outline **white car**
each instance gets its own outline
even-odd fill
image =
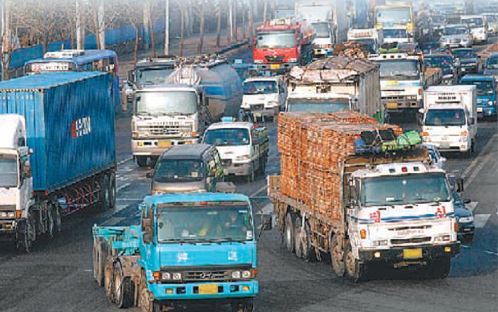
[[[433,165],[438,168],[444,170],[445,164],[447,160],[446,158],[441,155],[438,149],[435,145],[428,143],[426,143],[422,144],[427,148]]]
[[[282,77],[277,76],[273,77],[254,77],[246,79],[243,84],[244,93],[241,108],[244,112],[249,114],[255,118],[274,117],[285,107],[285,103],[287,96],[287,87]]]

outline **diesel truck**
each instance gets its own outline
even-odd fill
[[[171,308],[185,304],[189,301],[225,302],[231,304],[232,311],[243,312],[253,311],[253,300],[260,290],[257,278],[258,262],[253,210],[249,200],[246,196],[235,194],[209,193],[153,195],[145,198],[139,207],[141,224],[129,226],[93,226],[93,268],[94,276],[98,284],[104,287],[107,297],[120,308],[136,306],[147,312],[159,312],[166,306]],[[262,229],[269,229],[272,222],[264,222]]]
[[[329,255],[333,270],[340,277],[344,276],[355,282],[366,279],[373,264],[383,264],[396,268],[411,267],[431,278],[444,278],[449,274],[451,257],[457,253],[460,247],[457,237],[458,226],[454,213],[454,206],[446,172],[431,165],[427,151],[420,145],[420,137],[378,124],[373,119],[350,112],[331,114],[298,114],[282,113],[279,119],[278,147],[281,155],[281,175],[269,177],[269,196],[273,203],[278,228],[281,232],[286,249],[301,258],[322,260],[325,255]]]
[[[114,121],[114,107],[111,93],[112,77],[108,74],[93,72],[66,72],[37,74],[6,81],[0,83],[0,175],[0,239],[15,241],[17,247],[22,250],[30,251],[37,237],[44,235],[53,236],[60,231],[62,217],[85,208],[109,209],[115,206],[116,192],[115,172],[116,167]]]

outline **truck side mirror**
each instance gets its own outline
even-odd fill
[[[22,147],[26,146],[26,139],[23,137],[22,137],[18,139],[18,146]]]
[[[153,235],[152,222],[150,218],[142,218],[142,223],[143,241],[147,244],[152,243],[153,239]]]
[[[464,192],[464,182],[463,178],[457,178],[456,181],[456,188],[457,186],[456,191],[459,193]]]

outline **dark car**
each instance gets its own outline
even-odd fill
[[[457,82],[458,74],[458,70],[455,58],[451,54],[438,53],[436,54],[432,54],[424,55],[424,65],[429,68],[441,68],[443,75],[443,84],[453,84]]]
[[[493,76],[497,81],[498,79],[498,53],[492,53],[486,60],[485,64],[484,65],[484,75],[491,76]]]
[[[474,235],[475,228],[473,215],[471,211],[467,208],[465,204],[470,202],[470,200],[463,200],[458,192],[453,192],[454,207],[455,211],[455,216],[459,225],[458,230],[458,237],[461,242],[467,243],[472,242]]]
[[[472,48],[460,48],[458,49],[452,49],[452,53],[456,60],[458,59],[460,72],[462,75],[470,73],[479,73],[479,57],[476,53]]]

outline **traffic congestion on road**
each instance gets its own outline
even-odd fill
[[[81,7],[90,4],[76,0],[76,36],[68,49],[47,45],[14,47],[32,25],[6,0],[2,5],[2,78],[0,92],[0,311],[237,311],[497,311],[498,300],[498,0],[282,0],[150,1],[143,3],[115,0],[105,5],[97,0],[96,31],[87,24],[90,39],[81,33]],[[157,55],[154,34],[162,39],[161,55]],[[55,1],[52,7],[38,4],[46,14],[62,3]],[[98,28],[112,17],[120,23]],[[17,66],[21,53],[25,59]]]

